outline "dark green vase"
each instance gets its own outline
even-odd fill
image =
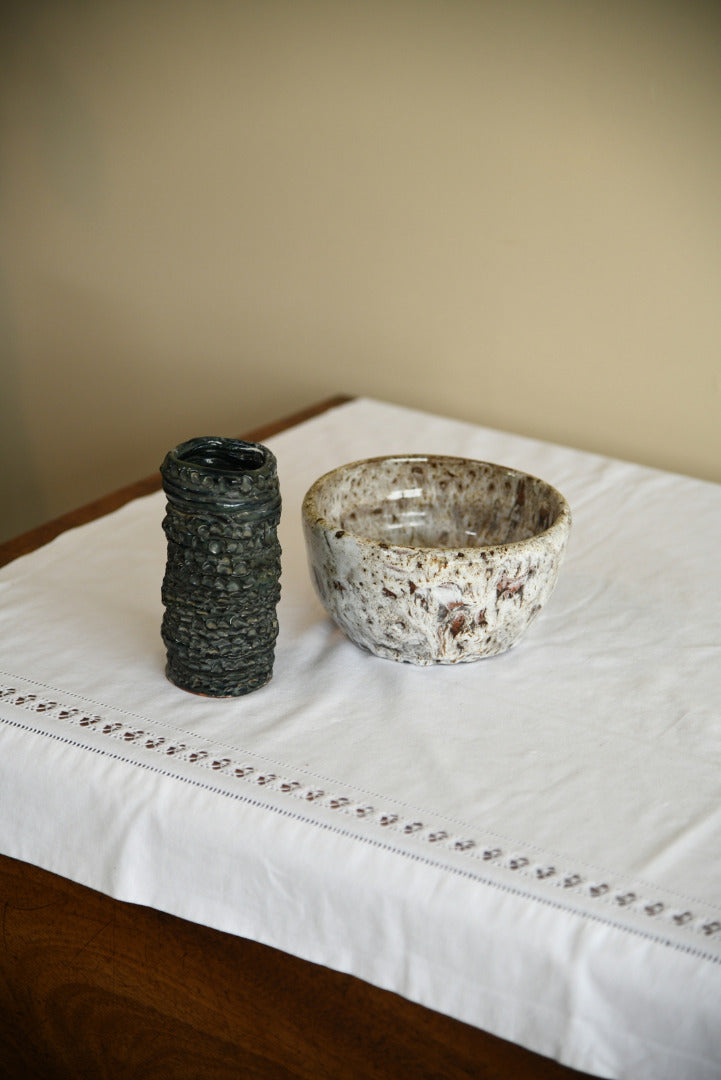
[[[199,694],[219,697],[243,695],[264,685],[271,678],[278,627],[276,609],[280,594],[280,547],[276,533],[281,510],[276,461],[270,450],[261,444],[216,437],[201,437],[183,443],[168,453],[160,468],[167,504],[163,528],[167,538],[167,563],[162,588],[164,611],[161,632],[167,651],[167,676],[177,687]]]

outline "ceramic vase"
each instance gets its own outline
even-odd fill
[[[277,532],[281,509],[276,460],[271,451],[261,444],[216,437],[201,437],[180,444],[167,454],[160,468],[167,504],[163,527],[167,540],[167,562],[162,588],[164,611],[161,632],[167,651],[166,677],[183,690],[214,697],[244,695],[266,684],[272,675],[278,625],[276,611],[280,593],[280,548]]]

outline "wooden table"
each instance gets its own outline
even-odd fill
[[[126,1077],[249,1080],[461,1080],[571,1080],[585,1075],[354,978],[301,960],[268,947],[146,908],[121,902],[32,866],[0,855],[0,1075],[8,1079],[69,1080]],[[0,565],[37,548],[70,527],[85,523],[161,486],[159,474],[132,485],[0,546]],[[338,397],[245,435],[259,442],[349,399]]]

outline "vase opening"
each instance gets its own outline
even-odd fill
[[[228,440],[208,439],[197,441],[184,452],[178,455],[184,462],[214,471],[235,473],[256,471],[262,467],[266,459],[261,449]]]

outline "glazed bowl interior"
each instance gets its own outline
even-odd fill
[[[455,457],[412,455],[371,459],[344,466],[321,478],[314,486],[315,512],[332,528],[372,541],[410,548],[473,548],[513,544],[541,535],[556,521],[565,504],[561,495],[544,481],[502,466]]]

